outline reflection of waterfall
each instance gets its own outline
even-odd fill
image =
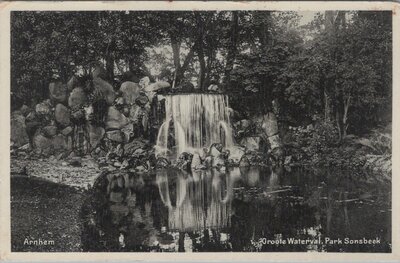
[[[170,194],[172,186],[168,184],[168,178],[167,174],[157,176],[157,182],[161,198],[164,204],[168,207],[169,213],[169,226],[170,230],[188,231],[194,231],[207,228],[216,229],[224,228],[230,226],[231,204],[233,193],[233,184],[234,180],[228,175],[222,175],[214,170],[212,171],[202,171],[193,176],[186,177],[180,173],[177,177],[176,186],[176,206],[171,205]]]
[[[220,94],[187,94],[183,95],[172,95],[166,96],[166,120],[160,128],[158,135],[156,148],[158,153],[166,152],[168,149],[168,142],[170,123],[172,121],[173,125],[175,144],[178,154],[185,151],[192,152],[203,147],[208,147],[213,143],[221,143],[227,148],[233,147],[233,140],[228,111],[227,109],[228,103],[227,96]]]

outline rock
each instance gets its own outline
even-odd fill
[[[60,134],[50,138],[45,137],[41,132],[37,131],[33,138],[33,145],[36,152],[48,156],[52,154],[62,152],[70,149],[66,141],[66,137]]]
[[[70,124],[70,113],[69,109],[65,106],[62,104],[60,103],[56,105],[55,112],[55,119],[61,126],[66,127]]]
[[[123,165],[119,162],[114,162],[113,166],[116,167],[120,167]]]
[[[92,149],[97,147],[97,146],[100,142],[104,136],[105,132],[105,129],[102,127],[97,127],[93,125],[89,125],[88,127],[89,135],[89,141]]]
[[[67,102],[67,86],[61,82],[59,81],[55,82],[53,82],[49,84],[49,88],[50,98],[54,103],[63,103]]]
[[[47,100],[45,101],[43,101],[43,102],[36,105],[35,110],[38,115],[48,115],[50,112],[50,108],[51,106],[49,101]]]
[[[246,156],[243,156],[240,161],[239,163],[239,167],[246,167],[250,166],[250,162]]]
[[[222,148],[221,146],[223,145],[215,144],[211,147],[210,151],[210,155],[214,157],[215,158],[219,156],[220,156]]]
[[[219,90],[219,89],[218,85],[212,84],[206,89],[209,91],[218,92]]]
[[[29,139],[26,128],[25,121],[25,117],[21,115],[13,115],[11,118],[11,140],[17,148],[18,147],[19,147],[28,143],[29,143]]]
[[[140,94],[140,96],[136,98],[135,103],[136,101],[136,104],[142,107],[146,105],[148,102],[149,104],[149,99],[146,95],[142,94]]]
[[[254,151],[258,151],[260,150],[261,138],[259,137],[246,137],[241,140],[240,144],[248,150]]]
[[[81,167],[82,165],[82,159],[79,157],[75,157],[71,158],[71,159],[69,163],[72,166],[77,167]]]
[[[170,162],[165,158],[161,157],[157,159],[156,165],[156,169],[165,168],[169,166],[170,166]]]
[[[64,135],[60,134],[54,136],[52,140],[53,147],[56,153],[68,150],[71,150],[71,146],[69,145],[68,144],[67,139]]]
[[[207,156],[204,161],[204,166],[205,164],[206,168],[211,168],[213,165],[213,157],[211,156]]]
[[[77,77],[75,75],[71,77],[67,83],[67,89],[70,93],[74,88],[78,87],[78,86],[80,83]]]
[[[31,108],[30,108],[26,105],[24,103],[20,109],[20,114],[21,112],[22,116],[27,117],[30,112],[32,111]]]
[[[218,156],[213,159],[212,167],[216,167],[225,166],[225,159],[224,159],[222,154]]]
[[[125,154],[129,156],[134,154],[134,152],[138,149],[142,149],[146,148],[146,142],[142,140],[132,140],[134,141],[125,144],[124,146],[124,150]]]
[[[159,82],[149,84],[143,89],[147,92],[155,92],[161,90],[166,89],[171,87],[170,83],[169,83],[165,81],[157,81]]]
[[[268,138],[270,144],[270,148],[272,149],[279,148],[282,146],[281,140],[278,134],[275,135]]]
[[[57,127],[50,125],[48,126],[46,126],[42,128],[42,131],[45,136],[49,138],[50,138],[56,135],[57,133]]]
[[[113,86],[101,78],[97,77],[93,77],[93,82],[95,90],[99,91],[104,97],[108,105],[112,105],[113,104],[116,97],[116,95]]]
[[[65,136],[67,136],[72,133],[73,129],[71,126],[69,126],[65,128],[61,131],[61,135],[62,134]]]
[[[278,134],[279,130],[278,129],[278,122],[276,117],[274,113],[270,112],[266,114],[263,117],[262,127],[265,133],[268,137],[274,136],[274,135]]]
[[[114,102],[114,104],[119,110],[125,103],[124,98],[122,97],[117,97]]]
[[[139,97],[140,93],[140,88],[139,84],[133,82],[127,81],[123,83],[122,82],[120,89],[123,98],[125,103],[130,105],[134,104],[137,98]]]
[[[108,107],[108,111],[106,119],[106,130],[115,129],[120,129],[126,125],[128,124],[128,119],[119,111],[113,106]]]
[[[140,79],[139,84],[142,89],[144,89],[150,84],[150,80],[149,77],[145,76],[147,77],[142,77],[144,78]]]
[[[191,169],[194,170],[199,169],[202,163],[201,160],[200,156],[198,154],[194,154],[192,160],[191,165]]]
[[[121,143],[124,142],[124,134],[119,130],[113,130],[111,131],[107,131],[106,134],[107,138],[112,141],[115,142]]]
[[[87,96],[83,88],[79,87],[75,87],[70,94],[68,101],[68,104],[70,108],[75,109],[73,108],[78,108],[86,104],[87,100]]]

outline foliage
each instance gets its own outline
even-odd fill
[[[175,86],[185,82],[192,82],[200,90],[205,90],[212,82],[221,86],[230,94],[231,106],[246,116],[272,111],[274,101],[279,107],[278,115],[280,119],[296,126],[310,123],[316,116],[334,124],[339,139],[344,138],[347,132],[359,134],[391,118],[392,17],[390,12],[374,11],[343,12],[331,11],[316,14],[315,19],[306,25],[299,25],[300,16],[295,12],[250,11],[132,12],[109,11],[91,12],[12,12],[11,87],[13,103],[16,99],[26,103],[28,97],[35,103],[47,97],[49,82],[56,77],[65,82],[74,74],[89,75],[97,63],[104,66],[109,80],[114,80],[117,75],[129,70],[133,76],[141,77],[148,75],[171,82]]]

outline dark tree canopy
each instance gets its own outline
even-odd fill
[[[299,25],[300,16],[295,12],[247,11],[233,11],[213,12],[209,11],[183,12],[90,11],[86,12],[11,12],[11,52],[12,100],[28,103],[36,103],[47,96],[49,81],[59,79],[65,83],[73,75],[89,75],[98,64],[104,67],[108,79],[115,84],[123,78],[138,79],[147,75],[152,79],[164,79],[176,87],[184,82],[192,82],[198,90],[206,90],[210,84],[218,84],[230,95],[233,107],[248,115],[258,112],[270,112],[275,104],[279,105],[280,117],[290,122],[304,123],[318,115],[328,121],[335,122],[340,131],[339,137],[345,136],[347,131],[356,132],[355,127],[375,125],[391,112],[392,18],[391,13],[379,11],[340,12],[330,11],[316,14],[314,20],[305,25]]]

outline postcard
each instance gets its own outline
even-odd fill
[[[0,4],[1,32],[1,133],[2,147],[1,154],[0,259],[6,261],[94,261],[117,260],[170,261],[386,261],[399,260],[399,199],[397,194],[398,140],[394,131],[398,128],[399,44],[399,4],[387,2],[211,2],[170,1],[148,2],[4,2]]]

